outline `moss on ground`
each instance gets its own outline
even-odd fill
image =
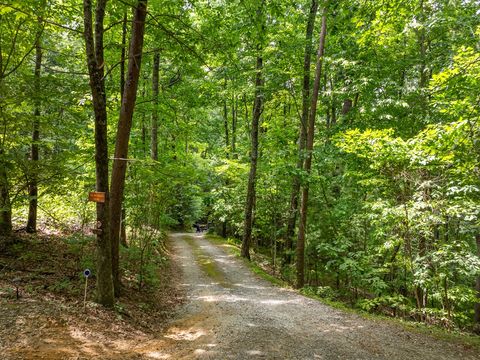
[[[233,286],[229,283],[221,269],[217,266],[215,262],[200,248],[199,244],[195,242],[194,238],[189,236],[185,236],[185,241],[191,246],[197,262],[204,273],[216,283],[217,283],[223,287],[230,288]]]

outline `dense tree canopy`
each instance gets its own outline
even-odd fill
[[[480,4],[477,0],[353,1],[152,0],[148,1],[10,0],[0,2],[0,233],[5,244],[13,230],[72,228],[86,233],[96,226],[97,236],[144,249],[147,230],[191,229],[193,223],[207,224],[219,234],[243,243],[246,257],[250,249],[270,259],[274,271],[292,284],[301,276],[305,291],[325,297],[344,300],[364,309],[450,325],[470,326],[480,322],[480,49]],[[86,200],[90,191],[112,191],[110,233],[99,231],[94,206]],[[98,189],[98,124],[101,105],[105,111],[105,189]],[[92,6],[92,51],[89,58],[85,4]],[[302,206],[305,217],[305,245],[298,231]],[[146,12],[141,43],[138,38],[142,5]],[[325,27],[323,53],[319,51],[322,17]],[[99,23],[98,9],[105,5],[103,25]],[[114,280],[119,288],[121,275],[116,274],[114,249]],[[95,93],[92,76],[102,84]],[[318,74],[318,94],[312,85]],[[311,125],[305,116],[312,109]],[[316,109],[311,99],[318,95]]]

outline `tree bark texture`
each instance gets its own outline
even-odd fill
[[[311,55],[313,46],[312,42],[314,25],[318,8],[318,0],[312,0],[308,18],[306,30],[304,59],[303,78],[302,101],[302,116],[299,126],[298,149],[298,157],[296,167],[299,173],[294,175],[291,189],[289,213],[286,235],[286,254],[284,260],[288,265],[291,261],[291,255],[289,251],[293,249],[293,239],[295,230],[298,211],[299,196],[301,180],[300,174],[303,168],[306,134],[306,129],[308,120],[310,96],[310,82]]]
[[[0,212],[1,210],[0,219],[0,237],[10,237],[12,230],[12,214],[10,198],[9,191],[9,185],[7,173],[6,164],[3,159],[4,153],[3,149],[0,149]]]
[[[139,78],[144,37],[145,21],[147,10],[147,0],[139,0],[135,10],[132,27],[132,32],[129,51],[129,58],[127,75],[118,124],[111,181],[110,216],[110,235],[112,243],[112,271],[114,282],[115,294],[119,295],[121,286],[119,268],[119,253],[121,214],[127,162],[129,140]]]
[[[154,54],[153,70],[152,79],[152,87],[153,93],[154,109],[152,114],[151,133],[151,158],[154,160],[158,160],[158,114],[159,92],[159,71],[160,55],[158,49]]]
[[[227,96],[227,78],[225,74],[224,83],[224,101],[223,105],[224,115],[224,121],[225,141],[225,150],[226,158],[229,158],[229,149],[230,145],[229,136],[228,117]]]
[[[124,207],[122,210],[121,221],[120,240],[121,245],[125,247],[126,248],[128,247],[126,231],[126,211]]]
[[[234,93],[233,95],[232,93],[232,119],[231,140],[231,151],[233,160],[238,158],[238,154],[236,152],[236,137],[237,119],[238,105],[237,98]]]
[[[262,43],[263,33],[259,34],[260,40],[257,46],[256,75],[255,80],[255,94],[251,132],[251,143],[250,168],[246,200],[244,222],[244,228],[241,251],[241,256],[250,259],[250,247],[252,231],[253,217],[253,211],[255,199],[255,193],[258,151],[258,141],[259,123],[263,107],[263,89],[264,85],[263,72],[263,59],[262,54],[263,48]],[[263,12],[264,2],[266,1],[262,0],[257,11],[257,20],[262,23],[262,32],[264,31]]]
[[[476,293],[477,301],[474,306],[474,320],[478,327],[479,325],[480,327],[480,275],[477,275],[476,280],[476,285],[475,290],[476,288]],[[480,257],[480,234],[479,232],[476,236],[476,238],[477,256]]]
[[[123,95],[125,87],[125,70],[126,48],[127,25],[128,18],[127,17],[127,12],[125,12],[124,15],[122,25],[122,45],[121,50],[120,71],[120,91],[121,101],[123,101]]]
[[[322,68],[324,53],[326,33],[326,15],[327,9],[326,6],[323,10],[318,50],[317,55],[315,76],[311,101],[306,142],[306,156],[304,164],[304,169],[307,174],[310,175],[311,170],[315,123]],[[307,220],[309,189],[308,179],[302,186],[302,192],[300,212],[300,218],[296,252],[297,260],[296,264],[297,280],[296,286],[301,289],[304,285],[305,249],[305,237]]]
[[[103,25],[107,0],[98,0],[96,4],[95,19],[95,36],[93,32],[92,5],[91,0],[84,0],[84,33],[87,59],[95,118],[95,151],[96,173],[96,191],[105,193],[105,203],[96,203],[97,217],[97,288],[97,301],[107,307],[113,307],[114,301],[112,274],[111,242],[109,234],[109,223],[108,212],[109,200],[108,177],[108,155],[106,99],[104,79],[103,35],[104,29]]]
[[[344,116],[348,114],[352,108],[353,106],[353,100],[349,98],[348,98],[344,100],[341,113]]]
[[[31,167],[32,171],[29,186],[29,210],[26,229],[27,233],[35,233],[37,229],[37,217],[38,195],[38,172],[39,150],[40,128],[40,123],[39,119],[40,115],[40,89],[42,57],[42,50],[40,40],[40,33],[37,37],[35,46],[36,52],[34,78],[35,100],[35,104],[32,135],[31,153],[30,158],[32,163]]]

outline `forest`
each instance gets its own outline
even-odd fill
[[[140,288],[155,287],[156,269],[166,256],[166,233],[178,231],[193,232],[195,224],[239,247],[246,261],[262,263],[270,273],[305,294],[365,311],[472,332],[480,332],[480,2],[476,0],[330,0],[111,0],[0,0],[0,253],[14,253],[27,262],[33,259],[23,242],[59,236],[65,244],[82,252],[76,278],[69,281],[82,284],[86,266],[94,273],[95,300],[110,309],[130,289],[123,284],[132,280]],[[7,266],[0,255],[0,268]]]

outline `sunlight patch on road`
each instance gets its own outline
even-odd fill
[[[354,331],[352,330],[361,329],[365,327],[363,325],[347,326],[335,324],[332,323],[332,324],[327,325],[331,328],[320,330],[320,331],[324,333],[330,333],[332,332],[337,333],[341,333],[349,331]]]
[[[263,290],[268,289],[264,286],[250,285],[239,283],[232,284],[237,287],[241,287],[247,289],[259,290]]]
[[[263,355],[265,354],[261,351],[257,350],[251,350],[246,352],[248,353],[246,354],[251,355]]]
[[[275,306],[278,305],[291,304],[300,303],[302,302],[298,299],[294,300],[280,300],[272,299],[269,299],[265,300],[259,301],[259,303],[267,305]]]
[[[152,359],[169,359],[172,357],[168,354],[166,354],[158,351],[154,351],[152,352],[146,353],[145,356]]]
[[[178,341],[193,341],[201,337],[202,336],[206,335],[206,332],[202,330],[177,330],[177,331],[171,334],[167,335],[164,337],[169,338]]]
[[[235,261],[231,258],[223,256],[217,256],[216,258],[215,256],[215,261],[222,264],[226,264],[228,265],[235,264]]]
[[[243,302],[252,301],[254,300],[243,297],[232,295],[222,295],[218,296],[212,295],[207,295],[205,296],[200,296],[196,297],[196,299],[207,302],[232,302],[230,303],[239,302]]]

